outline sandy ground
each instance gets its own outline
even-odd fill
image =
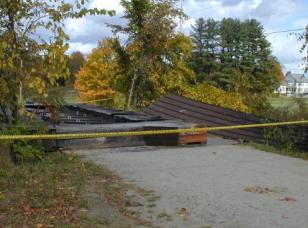
[[[249,147],[238,145],[232,145],[231,141],[222,141],[214,139],[206,146],[183,147],[177,148],[161,148],[145,147],[96,150],[80,150],[75,152],[97,163],[105,165],[127,181],[143,188],[155,191],[159,198],[149,206],[139,206],[138,210],[144,218],[161,227],[227,227],[242,228],[258,227],[262,228],[271,227],[301,228],[308,226],[308,162],[301,160],[263,152]]]

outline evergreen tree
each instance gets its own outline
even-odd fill
[[[196,25],[192,27],[193,32],[191,33],[191,37],[194,45],[194,49],[192,57],[191,66],[197,74],[197,79],[199,82],[204,80],[211,81],[211,78],[215,72],[217,65],[217,55],[219,46],[219,42],[218,23],[212,19],[205,20],[201,18],[196,21]]]
[[[252,102],[249,98],[253,97],[254,106],[256,110],[264,103],[268,95],[274,91],[282,75],[277,70],[278,61],[272,55],[270,47],[270,43],[266,40],[263,27],[259,22],[254,19],[242,21],[231,18],[225,18],[219,22],[212,19],[205,20],[203,19],[198,19],[191,35],[194,46],[193,53],[193,57],[191,61],[191,65],[199,78],[225,90],[238,92],[242,94],[245,100],[247,97],[247,102]]]
[[[82,67],[86,61],[86,60],[83,54],[79,51],[74,51],[69,57],[69,67],[71,75],[73,79],[73,81],[75,80],[75,76],[79,71]]]

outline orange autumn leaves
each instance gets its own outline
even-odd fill
[[[100,42],[98,48],[95,48],[88,57],[87,61],[78,73],[76,77],[75,88],[78,92],[80,97],[83,101],[106,99],[111,99],[115,96],[117,92],[112,88],[118,71],[118,65],[114,58],[114,51],[112,47],[112,40],[107,39]]]

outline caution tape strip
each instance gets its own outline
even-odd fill
[[[271,123],[254,124],[242,125],[229,126],[213,127],[193,128],[185,129],[159,130],[138,131],[120,132],[113,132],[91,133],[76,133],[70,134],[72,133],[62,134],[48,134],[26,135],[0,135],[0,141],[9,140],[44,140],[67,139],[87,139],[91,138],[112,137],[134,136],[157,135],[162,135],[182,133],[198,133],[215,131],[228,130],[240,129],[255,128],[292,125],[299,124],[308,124],[308,120],[304,120],[302,121],[281,122]]]

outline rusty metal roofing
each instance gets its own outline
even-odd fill
[[[204,124],[210,127],[239,125],[261,123],[265,121],[264,118],[251,114],[236,111],[204,103],[181,96],[170,94],[168,94],[144,110],[145,113],[151,115],[158,115],[167,118],[172,118],[199,124]],[[222,131],[212,132],[215,134],[226,138],[237,139],[259,142],[265,142],[265,128],[248,128],[246,129],[239,129]],[[290,132],[289,127],[285,126],[279,127],[292,141],[297,147],[303,150],[308,150],[308,127],[306,126],[295,125]],[[272,144],[278,144],[279,140],[276,142],[274,137],[270,139]]]
[[[210,127],[221,126],[225,126],[245,124],[249,124],[258,123],[262,122],[260,117],[254,115],[241,112],[234,111],[230,109],[223,108],[208,104],[197,101],[181,96],[170,94],[168,94],[144,110],[145,113],[151,115],[158,115],[163,117],[179,119],[185,121],[193,122],[199,124],[204,124]],[[229,138],[259,141],[264,141],[264,134],[263,129],[259,128],[252,128],[250,129],[241,129],[226,131],[219,131],[214,133],[221,136]]]

